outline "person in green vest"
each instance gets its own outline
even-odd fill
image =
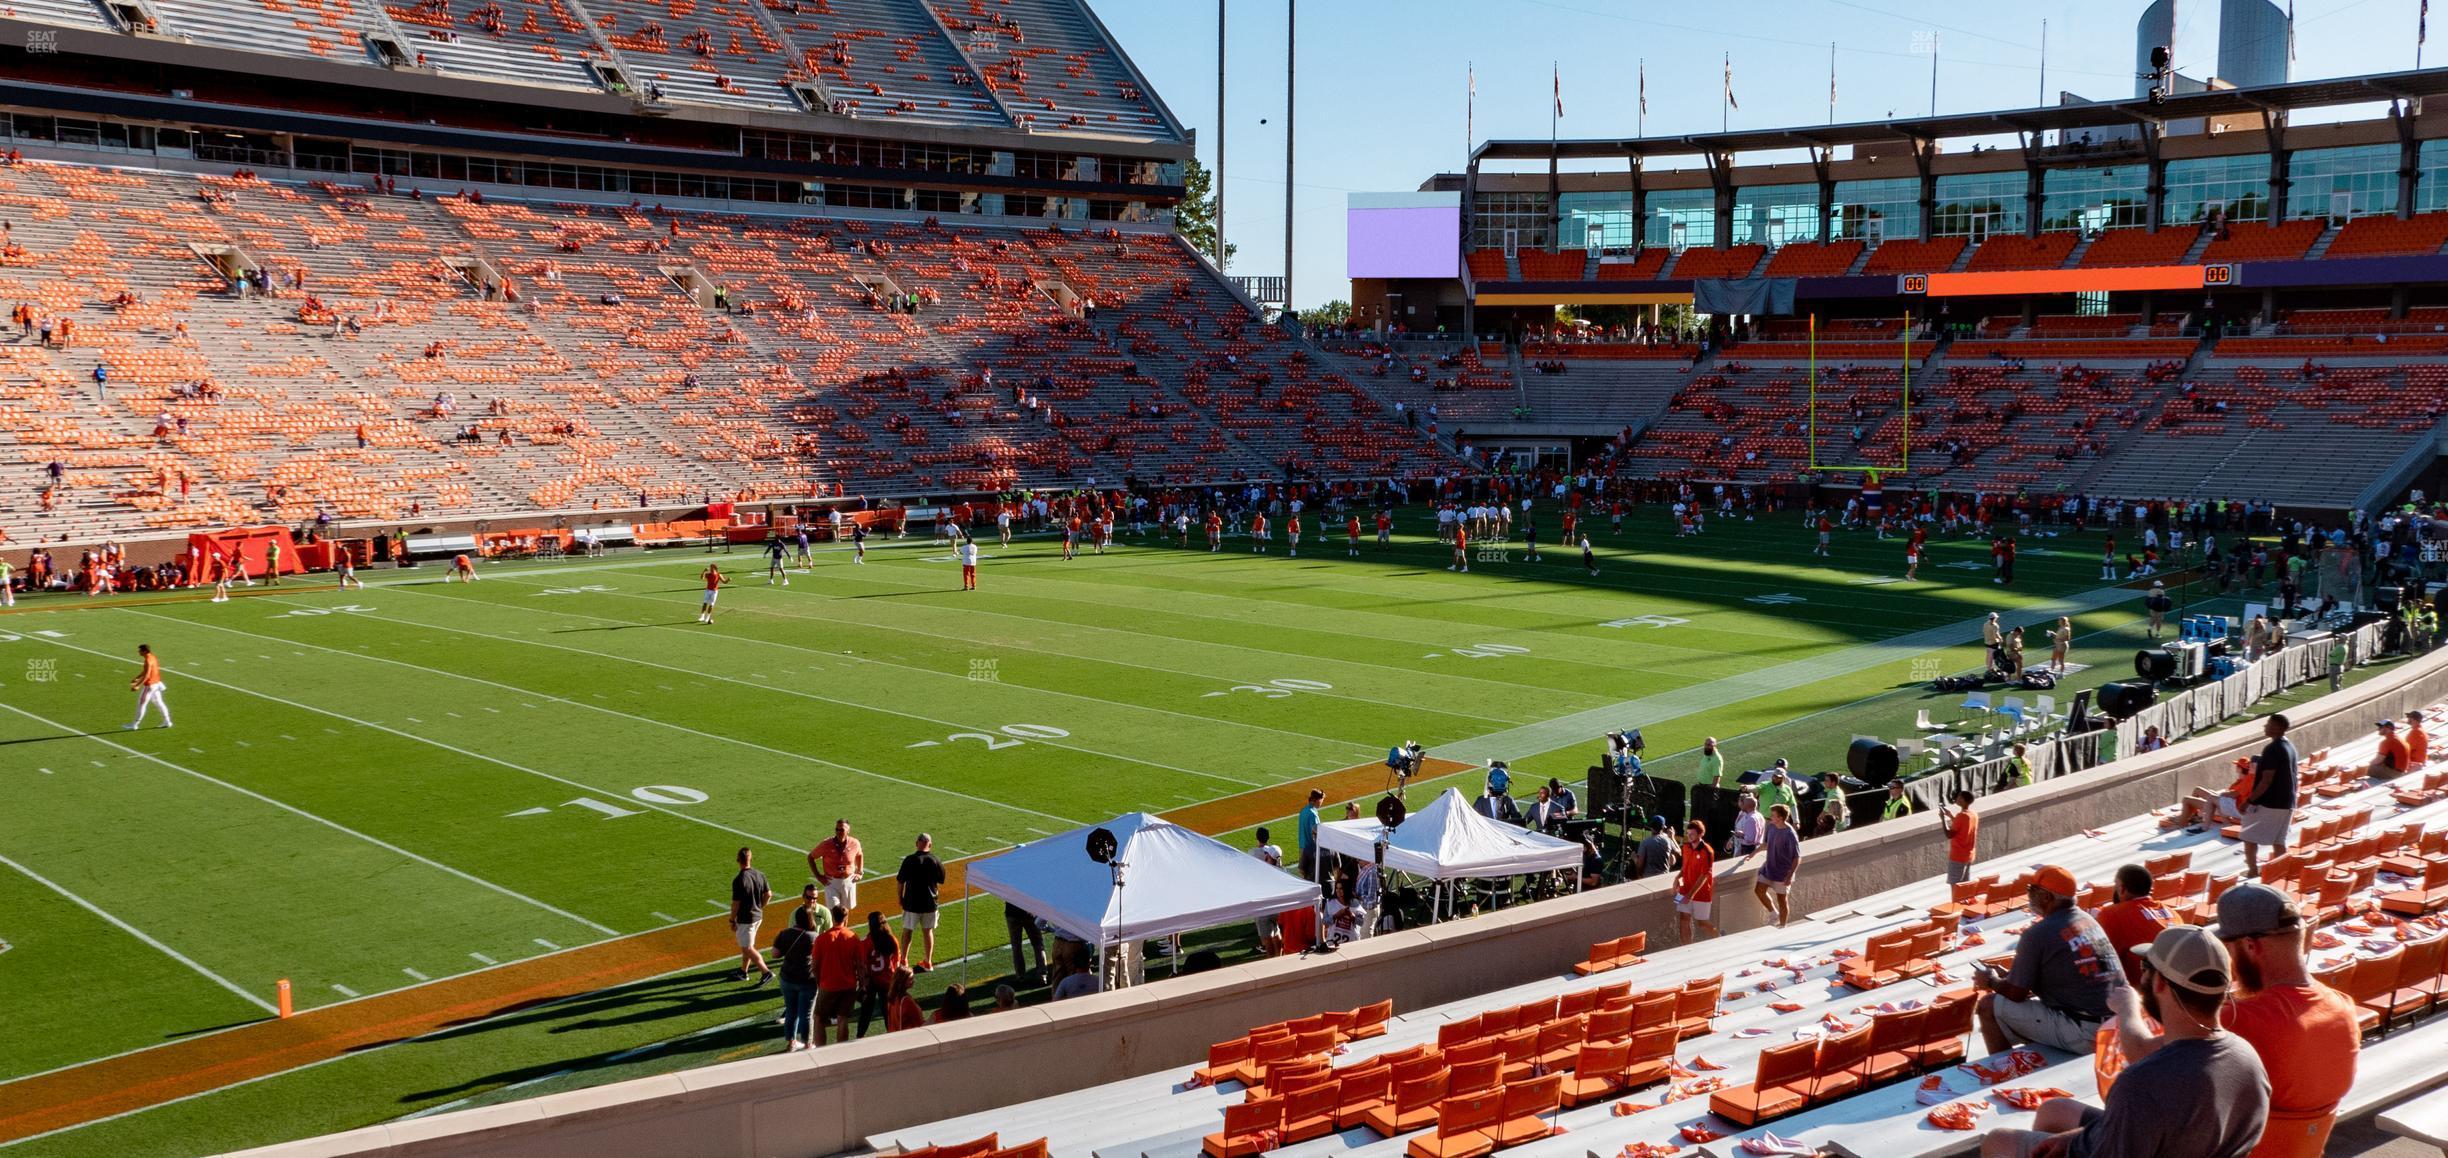
[[[2016,743],[2012,747],[2008,762],[2008,767],[2000,789],[2028,787],[2033,781],[2033,769],[2027,754],[2027,746],[2022,743]]]
[[[1905,791],[1905,786],[1902,781],[1891,779],[1887,785],[1887,796],[1881,808],[1881,820],[1892,820],[1909,816],[1914,810],[1913,802]]]
[[[2330,670],[2329,677],[2330,688],[2333,692],[2341,689],[2343,678],[2351,659],[2347,633],[2342,630],[2333,634],[2328,654]]]

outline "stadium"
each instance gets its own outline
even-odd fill
[[[2402,1158],[2448,1144],[2448,771],[2427,756],[2448,701],[2437,614],[2448,410],[2448,126],[2443,69],[2295,76],[2296,14],[2266,0],[2150,4],[2080,36],[2132,52],[2132,93],[1943,112],[1932,40],[1929,115],[1840,120],[1831,60],[1825,124],[1735,125],[1735,68],[1655,93],[1720,128],[1650,134],[1651,57],[1587,136],[1565,134],[1562,65],[1542,137],[1466,133],[1467,155],[1400,169],[1330,96],[1294,98],[1294,35],[1352,17],[1282,10],[1281,173],[1225,171],[1226,86],[1275,80],[1248,56],[1182,65],[1209,13],[1052,0],[0,0],[0,1026],[0,1155],[1124,1155],[2365,1154]],[[1320,231],[1300,216],[1291,119],[1325,102],[1306,170],[1331,150],[1348,301],[1294,296]],[[1222,211],[1251,185],[1284,198],[1280,273],[1240,273]],[[1406,66],[1398,49],[1315,39],[1353,74]],[[2216,67],[2172,51],[2215,8]],[[1678,44],[1759,39],[1703,14]],[[1214,120],[1174,112],[1213,80]]]

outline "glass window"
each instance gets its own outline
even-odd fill
[[[2043,173],[2042,230],[2078,230],[2087,233],[2116,228],[2146,228],[2148,224],[2147,205],[2148,169],[2144,164],[2089,168],[2054,168]]]
[[[1811,242],[1819,239],[1819,193],[1817,184],[1801,184],[1736,188],[1730,238],[1734,244],[1756,243],[1774,247],[1796,242]]]
[[[1710,188],[1653,190],[1646,193],[1646,218],[1643,223],[1643,245],[1676,248],[1713,245],[1715,237],[1715,191]]]
[[[1936,216],[1932,224],[1933,236],[1967,236],[1982,238],[1996,234],[2020,234],[2026,231],[2028,178],[2024,172],[1941,175],[1936,178]]]
[[[2429,212],[2448,209],[2448,138],[2421,141],[2418,151],[2418,183],[2416,189],[2416,212]]]
[[[2394,145],[2375,145],[2298,151],[2288,157],[2288,214],[2289,218],[2348,217],[2395,213],[2398,205],[2398,148]]]
[[[1549,212],[1548,196],[1543,192],[1494,192],[1477,194],[1472,223],[1472,245],[1477,248],[1502,248],[1507,230],[1516,230],[1516,243],[1519,248],[1544,248],[1548,244]]]
[[[1629,249],[1637,243],[1637,231],[1632,216],[1632,197],[1629,189],[1621,192],[1582,192],[1560,194],[1559,201],[1563,221],[1557,244],[1562,248],[1581,248],[1590,244],[1590,233],[1593,227],[1600,231],[1599,247],[1609,249]]]
[[[2223,210],[2226,220],[2255,220],[2267,217],[2268,159],[2264,154],[2243,156],[2192,158],[2168,161],[2163,224],[2174,225],[2199,224],[2215,209]]]
[[[1830,226],[1830,240],[1866,240],[1875,232],[1879,238],[1918,238],[1920,231],[1919,182],[1917,178],[1838,181],[1834,187],[1834,203]]]

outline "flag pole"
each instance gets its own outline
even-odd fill
[[[1645,117],[1646,109],[1645,86],[1645,58],[1640,58],[1637,71],[1637,95],[1636,136],[1645,138]]]
[[[1832,125],[1835,121],[1837,92],[1836,71],[1837,46],[1834,41],[1830,43],[1830,64],[1829,68],[1830,78],[1828,105],[1828,123]]]
[[[1731,90],[1730,85],[1730,52],[1724,56],[1724,75],[1725,81],[1721,98],[1721,133],[1729,131],[1730,123]]]
[[[1475,64],[1466,64],[1466,112],[1465,155],[1466,161],[1472,151],[1475,134]]]
[[[2037,107],[2044,107],[2048,106],[2046,71],[2046,59],[2048,28],[2048,21],[2045,17],[2042,21],[2040,44],[2040,82]]]

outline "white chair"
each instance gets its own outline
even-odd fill
[[[1900,737],[1893,741],[1893,745],[1897,751],[1900,765],[1912,763],[1924,752],[1924,741],[1915,737]]]
[[[2051,722],[2060,719],[2055,698],[2049,695],[2035,696],[2034,717],[2038,723],[2045,726]]]
[[[1990,694],[1984,691],[1974,691],[1969,693],[1965,699],[1958,707],[1963,711],[1976,711],[1985,715],[1993,712]]]
[[[2019,730],[2024,726],[2029,709],[2022,698],[2018,696],[2007,696],[2002,699],[1996,709],[1997,714],[2004,715],[2013,720],[2015,728]]]
[[[1929,716],[1929,710],[1925,707],[1918,710],[1915,722],[1916,728],[1923,732],[1938,732],[1943,731],[1946,725],[1932,721]]]

